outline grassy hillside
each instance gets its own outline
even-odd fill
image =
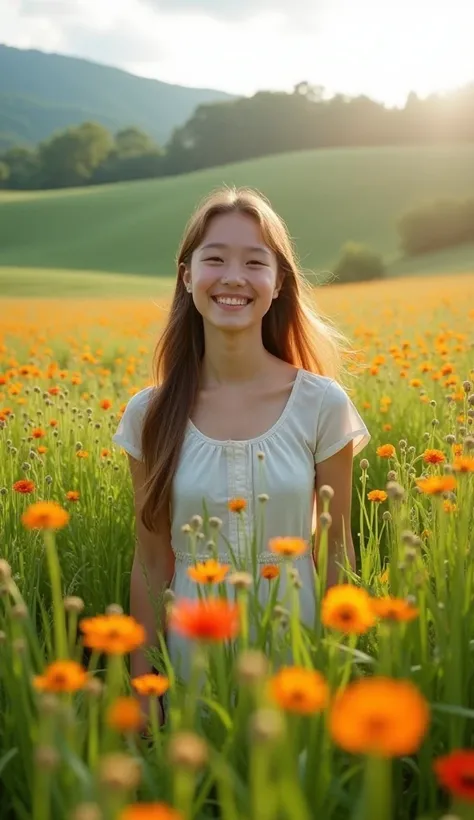
[[[318,151],[284,155],[167,179],[63,191],[0,194],[0,266],[139,274],[165,277],[174,276],[174,256],[182,229],[197,199],[221,183],[250,184],[264,191],[287,222],[297,244],[304,267],[319,273],[332,266],[343,242],[350,239],[369,243],[389,260],[393,274],[406,274],[419,269],[422,273],[472,270],[474,266],[474,248],[466,246],[410,261],[399,260],[395,221],[401,210],[420,199],[448,194],[465,195],[474,191],[474,146],[422,148],[388,148]]]
[[[163,145],[175,127],[184,123],[200,103],[219,101],[233,98],[223,92],[204,89],[193,89],[134,76],[122,70],[96,64],[86,60],[54,54],[47,54],[34,50],[22,50],[0,45],[0,147],[21,142],[35,143],[47,137],[56,130],[88,120],[94,120],[113,130],[132,125],[142,128]]]

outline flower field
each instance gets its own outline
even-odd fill
[[[318,820],[474,820],[474,276],[409,279],[321,289],[316,295],[321,308],[347,330],[355,345],[345,383],[373,438],[354,466],[353,538],[358,558],[358,574],[341,565],[340,584],[324,589],[324,534],[331,525],[331,488],[323,488],[317,507],[323,533],[321,573],[315,578],[320,600],[320,617],[311,631],[298,621],[298,555],[309,546],[296,539],[275,539],[267,546],[277,560],[255,572],[230,555],[226,566],[212,558],[224,549],[218,520],[200,510],[186,526],[192,544],[205,538],[210,561],[188,568],[201,593],[193,603],[166,594],[168,627],[189,639],[193,659],[191,680],[183,687],[169,663],[162,634],[150,655],[157,673],[130,680],[127,654],[144,644],[144,628],[128,616],[129,575],[134,546],[134,518],[127,458],[110,440],[129,397],[150,382],[150,357],[167,305],[134,301],[4,300],[0,340],[0,820]],[[230,508],[245,531],[245,500],[229,499]],[[271,586],[270,604],[263,610],[257,602],[261,584]],[[279,595],[279,578],[288,574],[290,600]],[[167,723],[159,728],[158,698],[165,697]],[[235,599],[223,595],[222,579],[233,580]]]

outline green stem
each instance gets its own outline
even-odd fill
[[[55,642],[55,648],[56,658],[61,659],[66,659],[68,655],[67,645],[68,647],[65,617],[62,595],[61,584],[61,571],[56,549],[54,535],[51,530],[44,530],[44,540],[51,586],[53,607],[53,619]]]

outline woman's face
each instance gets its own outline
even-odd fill
[[[260,323],[269,309],[273,299],[277,297],[279,285],[277,260],[275,254],[265,245],[258,223],[248,215],[237,213],[218,215],[212,219],[202,242],[193,252],[190,267],[184,270],[183,277],[185,285],[190,287],[195,306],[207,323],[224,330],[241,331]]]

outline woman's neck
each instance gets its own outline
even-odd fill
[[[208,387],[228,383],[244,383],[254,380],[268,368],[269,360],[273,358],[264,347],[260,335],[257,339],[252,333],[223,333],[211,327],[205,334],[205,352],[202,365],[202,387]]]

